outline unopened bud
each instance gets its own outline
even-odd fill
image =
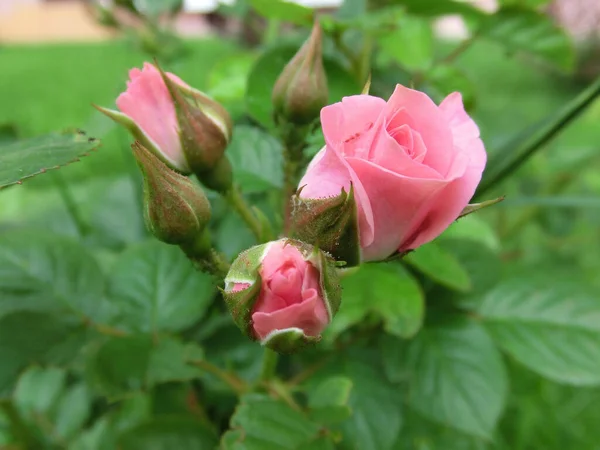
[[[229,114],[220,104],[201,92],[188,86],[176,83],[159,68],[160,72],[172,98],[179,126],[181,143],[185,157],[192,171],[202,180],[204,175],[212,171],[222,160],[225,151],[231,139],[232,131],[232,122]]]
[[[322,58],[322,31],[319,24],[315,22],[311,35],[296,54],[285,67],[276,82],[272,94],[272,99],[275,119],[278,123],[284,121],[300,125],[308,124],[318,117],[321,109],[327,104],[328,98],[327,80]]]
[[[290,353],[320,340],[321,333],[331,321],[339,308],[341,297],[341,291],[338,270],[333,259],[315,247],[295,240],[282,239],[253,247],[241,253],[233,263],[225,279],[224,298],[236,324],[250,339],[259,340],[261,344],[281,353]]]
[[[136,141],[132,146],[134,155],[143,174],[144,180],[144,213],[147,226],[154,236],[165,243],[182,245],[195,241],[204,229],[210,218],[210,204],[200,186],[194,183],[188,178],[170,169],[158,158]]]

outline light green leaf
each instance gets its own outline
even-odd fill
[[[312,25],[314,18],[314,14],[312,9],[303,6],[299,4],[283,0],[250,0],[251,6],[261,15],[270,20],[278,20],[287,21],[299,25],[304,25],[308,26]]]
[[[468,19],[473,18],[481,18],[485,13],[466,2],[458,0],[393,0],[393,3],[405,7],[408,13],[428,17],[433,17],[458,14]]]
[[[112,321],[115,325],[133,332],[177,331],[187,328],[203,316],[215,293],[211,278],[205,274],[197,272],[191,263],[184,255],[179,248],[154,241],[148,242],[131,247],[121,254],[110,275],[108,295],[117,312]]]
[[[239,53],[223,59],[213,66],[208,77],[208,87],[207,92],[217,101],[223,104],[231,115],[235,118],[243,115],[245,111],[243,102],[246,92],[248,76],[257,56],[253,53],[243,52],[245,53]]]
[[[82,428],[89,418],[92,411],[92,397],[85,383],[80,382],[70,387],[62,396],[58,402],[53,420],[56,434],[63,439],[70,439]]]
[[[64,389],[66,374],[64,370],[57,368],[44,368],[33,366],[24,372],[19,379],[16,386],[13,398],[16,406],[25,414],[30,417],[40,414],[47,414],[56,402]]]
[[[548,278],[519,277],[505,280],[483,298],[477,310],[494,339],[501,348],[530,369],[554,381],[576,385],[600,385],[600,302],[597,295],[588,294],[579,284],[553,276]]]
[[[174,338],[164,337],[157,342],[151,335],[136,335],[120,338],[110,338],[91,355],[86,368],[88,379],[93,386],[104,395],[113,398],[121,397],[126,394],[144,390],[158,383],[188,380],[199,376],[199,370],[187,364],[189,357],[196,348],[192,347],[187,347]]]
[[[440,238],[441,242],[447,239],[471,240],[485,246],[494,252],[498,252],[501,246],[500,241],[493,227],[486,221],[475,215],[469,215],[453,223],[444,233]]]
[[[413,336],[419,329],[422,323],[424,311],[424,300],[423,295],[418,284],[401,265],[393,263],[382,264],[363,264],[358,271],[344,277],[342,283],[344,297],[338,312],[327,332],[332,337],[337,335],[351,326],[361,321],[367,314],[372,313],[379,317],[384,323],[387,332],[405,338]]]
[[[479,32],[483,36],[495,41],[512,51],[523,51],[540,58],[565,70],[572,70],[575,60],[575,56],[573,46],[565,32],[555,25],[547,14],[528,9],[507,6],[502,8],[494,14],[487,17],[480,25]]]
[[[403,260],[423,273],[433,280],[449,288],[460,291],[467,291],[472,288],[471,281],[468,274],[465,270],[452,254],[446,251],[435,242],[431,242],[420,247],[405,257]]]
[[[283,158],[281,144],[271,135],[257,128],[241,124],[234,129],[232,142],[228,148],[227,153],[232,165],[236,182],[245,193],[261,192],[283,187],[283,174],[282,170]]]
[[[422,71],[428,69],[433,61],[433,33],[430,21],[425,19],[413,16],[404,16],[398,22],[396,29],[381,36],[378,40],[380,51],[379,57],[383,59],[382,63],[387,60],[391,60],[412,71]],[[405,44],[410,41],[410,45]]]
[[[175,12],[179,10],[183,4],[183,0],[133,0],[133,3],[137,11],[145,15],[152,16],[157,16],[166,13]]]
[[[408,345],[403,362],[410,376],[408,401],[411,407],[430,419],[467,433],[486,438],[491,437],[504,406],[507,389],[507,382],[505,370],[501,357],[490,338],[477,323],[461,319],[454,319],[443,323],[426,327]]]
[[[77,161],[82,157],[87,155],[98,147],[100,142],[93,138],[89,138],[82,133],[69,133],[65,134],[53,134],[0,144],[0,188],[20,182],[25,179],[45,172],[52,169],[56,169],[69,163]]]
[[[439,103],[448,95],[453,92],[460,92],[465,106],[468,110],[472,106],[475,100],[475,87],[473,83],[465,73],[459,68],[453,65],[437,64],[434,68],[427,72],[425,79],[424,89]]]
[[[343,376],[332,376],[324,380],[308,393],[309,416],[316,422],[326,424],[331,424],[341,422],[349,418],[352,413],[348,405],[349,400],[352,388],[352,380]]]
[[[118,439],[118,448],[122,450],[208,450],[215,448],[218,441],[214,433],[203,423],[192,417],[183,415],[156,418],[141,424],[121,434]]]
[[[248,112],[252,117],[263,125],[270,128],[274,127],[272,118],[273,110],[271,98],[273,86],[285,66],[299,49],[293,46],[286,45],[272,48],[263,54],[256,62],[249,76],[246,97],[246,103]],[[329,104],[339,101],[345,96],[359,94],[362,88],[354,79],[338,62],[328,58],[324,58],[324,65],[328,80],[329,96]]]
[[[240,403],[231,419],[230,425],[232,429],[224,434],[221,443],[222,448],[228,450],[276,450],[310,448],[306,446],[319,438],[321,427],[307,418],[303,413],[294,409],[282,402],[261,394],[247,394],[241,398]]]
[[[26,310],[51,312],[68,315],[82,319],[101,320],[107,313],[107,305],[103,300],[104,280],[100,268],[94,258],[80,243],[63,237],[42,232],[24,231],[13,231],[0,234],[0,317],[13,311]]]

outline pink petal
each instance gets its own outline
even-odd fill
[[[271,243],[261,264],[260,274],[263,279],[270,279],[274,274],[278,272],[284,263],[290,262],[298,267],[303,268],[307,263],[298,249],[292,245],[287,245],[283,239]]]
[[[374,126],[385,107],[385,101],[380,98],[367,95],[357,95],[355,96],[345,97],[342,101],[325,107],[321,111],[321,122],[326,142],[330,145],[334,146],[339,143],[348,142],[345,151],[352,152],[356,147],[369,148],[375,130]]]
[[[385,114],[389,122],[388,128],[393,129],[405,123],[420,134],[428,151],[422,163],[434,169],[445,178],[453,161],[453,138],[445,116],[430,98],[422,92],[410,89],[398,84],[396,89],[388,101]],[[402,115],[398,115],[398,110],[406,110]]]
[[[281,330],[289,328],[301,328],[307,336],[318,336],[329,322],[329,317],[323,302],[317,291],[312,289],[306,292],[306,297],[304,301],[271,313],[259,312],[253,312],[252,317],[254,330],[261,340],[265,338],[272,332],[276,330]]]
[[[371,202],[374,232],[374,239],[369,245],[363,246],[363,260],[378,260],[385,259],[399,249],[403,241],[414,226],[415,217],[419,217],[419,211],[447,185],[447,181],[441,179],[415,178],[395,173],[367,161],[356,158],[348,158],[348,162],[362,182],[366,193]]]
[[[304,198],[323,198],[340,195],[342,188],[348,193],[351,186],[353,186],[358,212],[358,218],[361,246],[369,245],[373,239],[373,218],[369,199],[361,182],[354,171],[334,147],[328,145],[317,154],[309,165],[306,172],[299,185],[302,190],[300,196]]]
[[[448,185],[427,203],[427,211],[418,220],[418,224],[401,246],[401,250],[414,249],[436,238],[456,219],[462,210],[466,206],[473,195],[481,179],[483,169],[477,157],[471,159],[463,152],[459,152],[451,170],[458,174],[463,173],[450,181]],[[477,139],[471,142],[477,147],[481,141]],[[474,146],[474,152],[480,152]]]
[[[118,97],[116,102],[119,109],[133,120],[154,143],[163,154],[179,168],[183,170],[187,169],[187,163],[183,154],[179,137],[179,130],[173,102],[158,70],[150,64],[146,63],[143,70],[131,69],[127,90]]]

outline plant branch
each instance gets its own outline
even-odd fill
[[[190,364],[194,365],[211,374],[214,375],[230,387],[237,395],[241,395],[248,391],[248,387],[246,382],[235,375],[229,372],[223,370],[207,361],[203,360],[199,360],[197,361],[190,361]]]
[[[262,366],[260,375],[259,382],[260,383],[268,382],[274,376],[278,360],[279,355],[274,351],[266,347],[263,356]]]
[[[237,186],[233,186],[224,196],[228,202],[244,221],[248,226],[259,242],[262,242],[263,238],[263,227],[244,198],[242,194]]]
[[[56,171],[51,174],[53,178],[54,183],[63,202],[77,229],[80,236],[82,237],[88,234],[90,228],[81,215],[77,203],[69,189],[69,188],[63,177],[59,172]]]
[[[43,443],[39,442],[35,435],[31,433],[27,424],[21,416],[21,415],[11,400],[2,400],[0,403],[0,411],[2,411],[9,421],[11,430],[18,442],[22,444],[27,448],[39,448],[43,447]]]

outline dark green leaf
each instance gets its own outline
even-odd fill
[[[81,133],[69,133],[63,135],[53,134],[16,141],[12,141],[6,144],[0,144],[0,188],[17,183],[25,179],[39,174],[51,169],[55,169],[72,162],[78,161],[80,157],[86,156],[99,146],[99,141],[93,138],[89,138]]]
[[[214,433],[202,422],[187,416],[168,416],[158,418],[145,422],[140,425],[125,432],[118,439],[119,449],[124,450],[210,450],[215,448],[218,441]]]
[[[364,264],[357,271],[344,276],[342,283],[344,297],[339,311],[327,332],[334,336],[360,321],[371,312],[377,315],[384,322],[386,331],[395,335],[406,338],[413,336],[421,326],[424,312],[424,300],[423,295],[418,284],[402,266],[392,263],[382,264]]]
[[[572,69],[574,64],[574,49],[566,33],[553,23],[550,17],[546,14],[532,10],[516,7],[503,7],[496,13],[487,17],[481,24],[479,31],[482,35],[497,42],[512,51],[523,51],[538,57],[563,69],[568,70]]]
[[[314,15],[312,9],[303,6],[299,4],[283,0],[250,0],[251,6],[261,15],[270,20],[278,20],[287,21],[299,25],[304,25],[308,26],[312,25]]]
[[[0,378],[0,398],[10,393],[14,383],[21,369],[33,362],[45,363],[73,359],[75,353],[82,344],[81,339],[76,343],[80,346],[64,347],[65,343],[82,328],[50,315],[34,312],[16,312],[3,316],[0,320]]]
[[[119,397],[128,393],[145,390],[155,384],[164,382],[189,380],[198,376],[200,371],[186,363],[191,356],[197,357],[196,347],[186,346],[173,338],[163,337],[157,343],[151,335],[137,335],[120,338],[112,338],[105,342],[91,357],[86,368],[88,377],[91,383],[98,390],[108,397]]]
[[[452,254],[446,251],[436,243],[432,242],[417,249],[404,258],[406,262],[420,271],[435,281],[449,288],[460,291],[467,291],[472,288],[470,279],[468,274],[465,270]]]
[[[149,241],[130,248],[122,254],[114,265],[109,281],[109,295],[111,302],[115,307],[117,316],[113,320],[114,324],[134,332],[178,331],[187,328],[202,317],[216,292],[210,277],[197,271],[179,248],[154,241]]]
[[[484,297],[477,310],[498,345],[527,367],[546,377],[555,381],[577,385],[600,385],[600,302],[597,296],[588,293],[573,281],[567,281],[553,276],[547,279],[528,277],[522,277],[505,280]]]
[[[410,376],[409,387],[409,402],[411,407],[430,419],[468,433],[486,438],[491,437],[504,406],[507,389],[506,373],[502,360],[492,341],[478,324],[463,319],[457,320],[424,328],[408,346],[403,361]]]
[[[271,99],[273,86],[285,66],[294,55],[298,49],[292,46],[280,46],[271,49],[263,54],[256,62],[249,76],[246,97],[246,104],[250,115],[262,124],[268,127],[273,127],[272,113],[273,109]],[[340,101],[342,97],[360,93],[362,88],[347,71],[332,59],[324,58],[324,64],[329,84],[329,103]]]
[[[318,439],[320,432],[320,426],[310,420],[301,412],[294,409],[282,402],[261,394],[246,394],[241,400],[231,420],[230,425],[232,429],[223,435],[221,448],[229,450],[275,450],[309,448],[305,445]]]
[[[503,147],[492,151],[482,181],[479,186],[476,194],[478,199],[487,191],[512,173],[553,138],[566,128],[589,107],[600,94],[600,78],[599,78],[559,111],[552,114],[538,124],[523,131]]]
[[[232,164],[236,183],[240,186],[245,193],[260,192],[283,187],[283,179],[282,164],[283,160],[281,144],[271,135],[255,127],[240,125],[235,128],[232,141],[227,150],[228,155]]]
[[[309,399],[309,415],[314,421],[324,424],[331,424],[341,422],[349,418],[352,413],[348,405],[349,400],[352,387],[352,380],[343,376],[333,376],[324,380],[308,393]]]
[[[15,231],[0,234],[0,316],[17,310],[45,311],[70,315],[85,320],[100,320],[107,315],[107,304],[103,301],[104,280],[100,268],[94,258],[81,244],[66,238],[41,232],[25,231]]]

